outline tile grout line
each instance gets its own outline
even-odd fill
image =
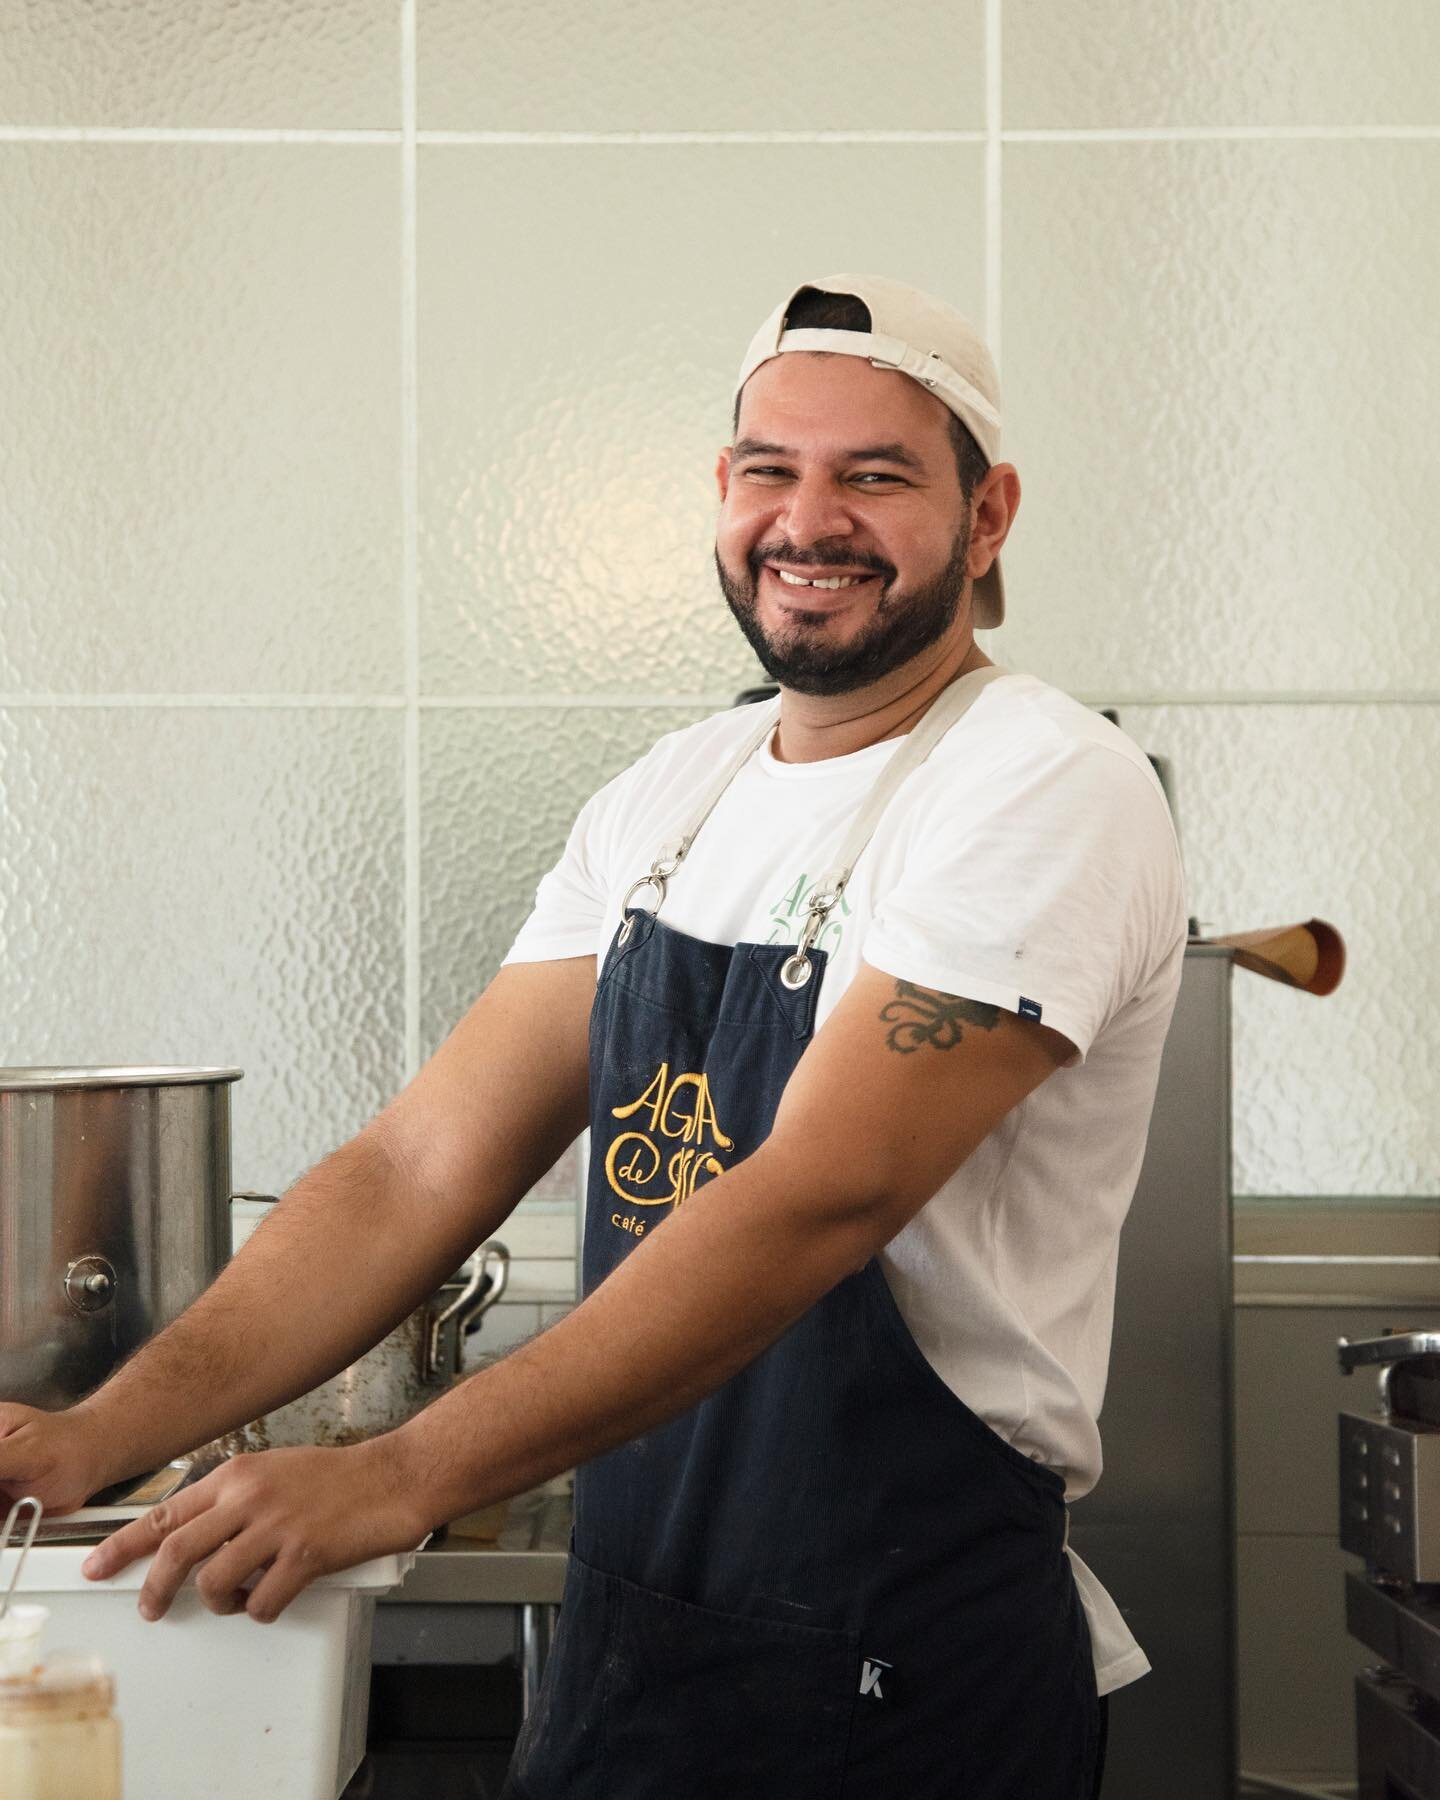
[[[0,143],[218,144],[225,145],[441,146],[626,147],[702,145],[990,144],[991,130],[917,131],[911,130],[674,132],[448,131],[439,130],[157,127],[0,126]],[[1440,126],[1273,126],[1259,125],[1001,129],[993,134],[1001,143],[1103,144],[1250,141],[1440,141]]]
[[[725,709],[733,705],[734,692],[709,694],[581,694],[559,693],[437,695],[251,694],[62,694],[0,693],[0,709],[29,710],[138,709],[204,710],[368,710],[424,713],[430,711]],[[1080,689],[1072,696],[1087,706],[1135,707],[1404,706],[1427,708],[1440,704],[1440,688],[1401,693],[1382,690],[1283,690],[1256,693],[1210,690],[1181,694],[1161,692],[1099,692]]]
[[[984,90],[983,101],[986,132],[983,167],[984,301],[982,336],[992,357],[1000,386],[1003,437],[1004,386],[1003,381],[1003,105],[1002,82],[1003,60],[1003,0],[984,0]],[[988,633],[977,642],[1000,652],[996,660],[1005,661],[1005,635],[1002,628],[994,637]]]
[[[416,91],[416,0],[400,0],[402,126],[400,251],[401,257],[402,561],[402,602],[404,645],[404,1011],[405,1023],[404,1068],[407,1083],[420,1066],[421,908],[420,772],[420,673],[418,587],[418,325]]]
[[[1273,141],[1431,141],[1440,139],[1440,126],[1380,126],[1258,125],[1254,126],[1192,126],[1118,127],[1087,129],[1071,128],[1013,128],[1003,132],[1004,141],[1012,143],[1082,143]]]
[[[582,695],[548,694],[429,696],[420,701],[423,710],[616,709],[726,709],[734,705],[734,690],[712,694],[628,694],[622,695],[594,694]]]
[[[402,143],[402,132],[390,129],[371,129],[175,127],[93,127],[0,126],[0,143],[27,143],[168,144],[394,146]]]
[[[985,236],[985,337],[999,373],[1002,367],[1003,151],[1002,116],[1002,0],[985,0],[985,155],[984,178]]]
[[[500,130],[486,131],[436,130],[420,132],[420,141],[428,146],[631,147],[700,145],[919,144],[981,143],[985,139],[983,130],[826,130],[646,131],[588,132]]]
[[[715,144],[986,144],[991,134],[988,126],[977,129],[938,130],[774,131],[569,132],[553,131],[423,131],[417,134],[422,145],[597,146]],[[1329,141],[1362,140],[1432,141],[1440,138],[1440,125],[1406,126],[1364,125],[1332,126],[1311,125],[1181,126],[1067,128],[1001,128],[996,135],[1006,143],[1102,143],[1196,141]]]
[[[61,694],[13,693],[0,695],[0,706],[33,709],[137,708],[188,709],[402,710],[406,703],[403,695],[277,694],[251,693],[219,694],[193,693],[169,694],[117,693],[113,694]]]

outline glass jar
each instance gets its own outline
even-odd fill
[[[14,1800],[122,1800],[120,1732],[113,1710],[114,1684],[101,1663],[93,1657],[55,1658],[26,1676],[0,1679],[0,1796]]]

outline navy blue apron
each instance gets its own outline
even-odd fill
[[[515,1800],[1067,1800],[1090,1800],[1100,1726],[1088,1630],[1067,1557],[1063,1480],[1011,1447],[961,1402],[923,1357],[875,1259],[829,1292],[751,1364],[693,1409],[577,1471],[572,1553],[555,1641],[540,1692],[520,1737],[506,1793]],[[841,868],[820,882],[798,946],[704,943],[629,905],[602,967],[590,1027],[591,1153],[583,1259],[586,1294],[697,1188],[753,1152],[768,1136],[783,1088],[811,1036],[826,956],[813,946],[884,801],[997,669],[954,683],[892,759],[850,835]],[[688,834],[640,882],[658,901],[734,767],[729,769]]]

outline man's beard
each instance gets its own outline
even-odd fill
[[[821,696],[844,694],[868,686],[906,663],[940,639],[953,623],[963,593],[971,531],[967,516],[944,569],[928,583],[907,592],[883,589],[873,617],[856,636],[843,645],[825,642],[828,618],[795,622],[779,636],[767,636],[758,620],[758,582],[763,564],[822,564],[833,573],[846,569],[874,571],[886,585],[897,573],[889,563],[842,550],[836,553],[817,543],[804,556],[787,543],[757,547],[747,558],[748,580],[737,582],[724,567],[717,548],[715,559],[719,580],[730,610],[768,676],[785,688],[803,694]]]

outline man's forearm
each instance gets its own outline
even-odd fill
[[[526,1489],[646,1431],[698,1402],[754,1358],[829,1289],[873,1255],[895,1228],[884,1206],[868,1197],[826,1199],[795,1190],[798,1172],[764,1149],[701,1189],[625,1260],[584,1303],[539,1337],[457,1387],[389,1438],[397,1477],[413,1482],[425,1529]]]
[[[440,1233],[418,1229],[421,1198],[392,1162],[375,1132],[368,1131],[338,1149],[295,1184],[215,1281],[183,1315],[142,1349],[76,1410],[89,1417],[104,1448],[109,1482],[140,1473],[245,1423],[321,1383],[377,1341],[447,1277],[474,1245],[453,1250]]]

